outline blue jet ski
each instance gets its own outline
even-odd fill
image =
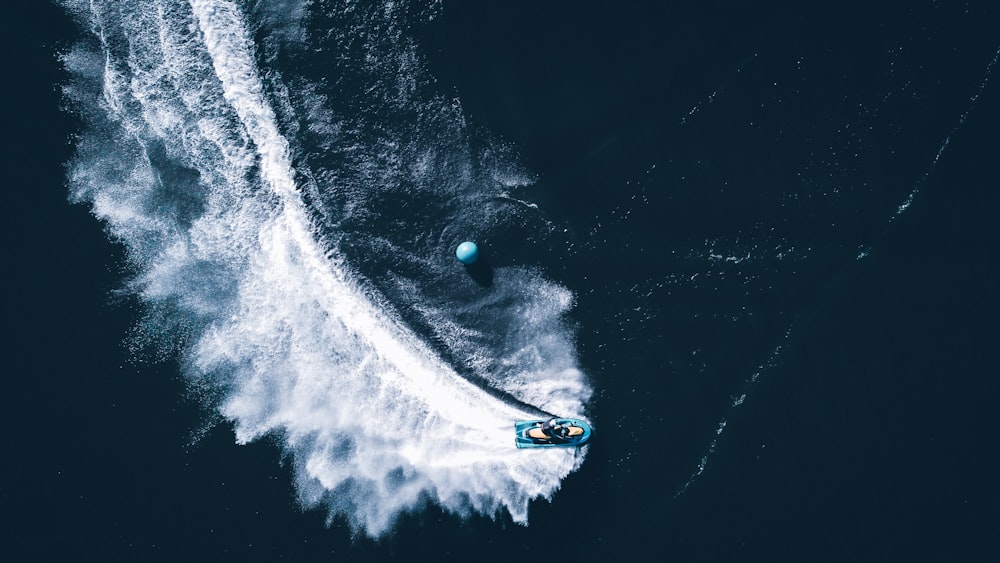
[[[558,418],[552,418],[547,420],[515,421],[515,443],[518,448],[569,447],[578,447],[588,443],[593,431],[587,422],[578,419]]]

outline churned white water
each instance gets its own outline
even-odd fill
[[[90,36],[64,57],[72,78],[64,90],[85,124],[69,174],[73,199],[88,203],[114,239],[125,245],[134,274],[128,284],[151,312],[143,330],[155,338],[173,342],[193,389],[200,390],[233,427],[240,444],[268,436],[277,438],[293,466],[299,498],[305,506],[322,506],[360,532],[378,536],[388,531],[397,516],[432,502],[461,515],[509,513],[513,520],[525,524],[531,499],[552,497],[563,479],[582,463],[585,450],[516,450],[512,432],[514,420],[537,417],[540,410],[582,418],[591,391],[576,364],[572,333],[560,319],[572,305],[572,294],[526,267],[497,268],[494,287],[475,295],[436,298],[423,288],[420,276],[441,274],[452,263],[424,257],[425,270],[388,276],[411,301],[402,305],[356,272],[336,241],[354,224],[330,215],[359,215],[369,200],[353,192],[385,190],[378,167],[391,166],[383,158],[352,156],[354,171],[364,167],[366,175],[319,174],[294,158],[294,140],[274,105],[288,85],[276,71],[260,69],[260,50],[251,38],[267,33],[267,21],[252,29],[245,6],[222,0],[66,1]],[[338,147],[337,127],[318,92],[306,121],[335,150],[350,152],[355,145]],[[405,167],[418,175],[448,146],[420,149]],[[342,190],[341,208],[323,207],[303,196],[304,177],[319,199]],[[398,305],[418,317],[437,344],[403,320]],[[377,216],[355,240],[380,242]],[[302,18],[307,4],[290,2],[288,11]],[[280,32],[295,35],[289,23]],[[443,235],[432,244],[449,244]]]

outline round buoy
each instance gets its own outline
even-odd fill
[[[470,241],[464,241],[456,249],[456,256],[459,261],[467,265],[471,265],[477,261],[479,254],[478,248],[476,244]]]

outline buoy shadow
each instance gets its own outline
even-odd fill
[[[475,263],[470,265],[464,264],[463,265],[467,273],[474,282],[483,287],[489,287],[492,285],[494,276],[492,267],[488,260],[485,256],[480,255],[479,259]]]

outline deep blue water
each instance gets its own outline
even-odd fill
[[[6,551],[16,560],[377,560],[558,558],[579,561],[656,558],[685,561],[985,560],[992,554],[998,495],[993,423],[1000,286],[997,223],[1000,13],[991,3],[898,2],[879,9],[798,5],[609,7],[601,2],[406,3],[389,17],[376,1],[349,13],[332,1],[300,21],[289,3],[260,3],[242,13],[254,32],[255,62],[312,224],[371,300],[420,339],[409,358],[435,357],[485,393],[474,406],[483,412],[577,404],[598,430],[578,468],[525,466],[528,477],[458,487],[502,506],[455,515],[431,497],[484,465],[437,472],[434,462],[464,453],[502,475],[509,454],[419,442],[431,461],[382,476],[379,465],[351,466],[351,482],[312,501],[305,463],[323,437],[296,442],[296,416],[304,412],[400,417],[429,429],[453,432],[465,423],[432,397],[465,393],[454,384],[431,393],[432,416],[346,386],[336,409],[264,401],[254,391],[254,365],[286,382],[309,370],[292,334],[318,335],[336,352],[320,359],[332,378],[379,377],[358,367],[384,351],[350,330],[329,332],[300,309],[276,344],[225,319],[235,309],[251,328],[284,313],[270,305],[240,251],[157,269],[169,233],[189,231],[212,205],[206,184],[238,185],[224,210],[250,200],[277,215],[259,159],[242,176],[225,176],[207,149],[178,149],[145,118],[135,137],[118,136],[108,112],[62,98],[62,85],[100,93],[102,65],[72,65],[57,57],[82,43],[103,52],[58,6],[40,5],[11,16],[11,42],[2,49],[17,87],[5,92],[10,149],[7,251],[12,281],[5,418],[10,435],[1,488]],[[481,240],[489,258],[490,279],[470,277],[449,255],[464,235]],[[533,476],[557,483],[552,499],[531,501],[525,528],[504,510]],[[432,499],[401,511],[388,529],[375,530],[376,511],[395,506],[411,482]],[[111,189],[146,162],[156,178],[134,202]],[[160,232],[92,206],[104,194],[136,216],[170,225]],[[223,231],[273,232],[267,212]],[[360,482],[398,479],[396,491],[372,496]],[[210,112],[202,100],[194,115],[239,121],[225,104]],[[90,192],[66,179],[75,170],[91,173]],[[195,344],[213,333],[229,355]],[[391,442],[371,454],[380,461],[404,446]],[[331,417],[337,437],[355,427]],[[128,50],[111,40],[106,52],[121,57]],[[584,386],[562,390],[560,373]],[[222,127],[222,146],[241,129]],[[547,307],[570,294],[572,308]],[[515,353],[537,344],[538,357]],[[258,383],[280,397],[280,384]]]

